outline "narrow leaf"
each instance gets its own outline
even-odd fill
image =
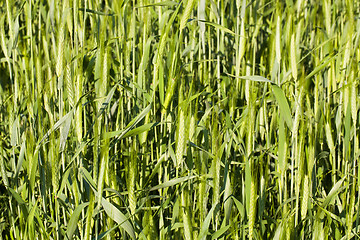
[[[56,130],[64,123],[69,119],[67,118],[71,118],[73,113],[74,109],[72,110],[68,113],[55,123],[53,127],[47,131],[47,132],[40,141],[39,144],[40,145],[44,140],[50,136],[50,134]]]
[[[273,83],[273,82],[266,78],[261,76],[256,75],[250,76],[236,76],[228,73],[224,73],[227,75],[232,77],[241,79],[246,80],[254,81],[259,82],[264,82]]]
[[[72,237],[77,227],[78,220],[81,212],[85,207],[89,205],[89,202],[85,202],[87,203],[83,203],[77,206],[73,212],[68,223],[68,227],[66,231],[66,236],[67,234],[68,239],[72,239]]]
[[[272,86],[273,92],[278,103],[280,110],[280,114],[283,118],[290,130],[292,130],[292,118],[290,108],[288,104],[287,98],[286,98],[284,93],[282,89],[278,86],[274,84],[270,85]]]
[[[201,240],[205,240],[209,230],[209,227],[213,213],[217,205],[215,204],[214,204],[208,213],[202,225],[199,235],[198,239]]]
[[[141,126],[128,131],[126,133],[122,134],[120,139],[129,137],[137,135],[150,130],[152,128],[158,124],[159,123],[149,123]],[[105,137],[104,137],[105,139],[114,137],[118,135],[124,131],[113,131],[115,132],[110,132],[106,133]]]
[[[232,225],[227,225],[221,228],[212,235],[212,240],[220,238],[230,227]]]
[[[108,216],[112,219],[117,223],[129,234],[132,239],[134,239],[136,238],[134,230],[127,217],[117,209],[114,205],[109,202],[104,198],[103,197],[101,203],[104,209]]]
[[[149,7],[158,6],[163,6],[172,7],[178,5],[178,3],[174,1],[163,1],[155,3],[142,6],[138,6],[137,8]]]
[[[197,176],[185,176],[187,177],[182,177],[174,179],[171,180],[165,183],[160,184],[150,189],[150,191],[156,190],[169,187],[172,186],[173,186],[182,182],[183,182],[187,181],[196,177]]]
[[[239,35],[235,33],[231,30],[223,26],[216,23],[202,20],[199,20],[197,21],[202,22],[213,27],[218,28],[218,29],[227,33],[229,33],[235,36],[237,36]]]
[[[149,104],[146,108],[127,125],[125,129],[117,131],[109,132],[105,133],[104,138],[106,139],[118,136],[118,139],[120,139],[124,137],[126,133],[127,133],[138,123],[142,120],[151,109],[152,104]],[[145,127],[145,129],[150,126],[146,126],[142,128],[142,131]]]

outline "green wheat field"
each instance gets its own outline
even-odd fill
[[[360,169],[359,165],[360,105],[359,85],[360,79],[360,1],[342,0],[108,0],[0,0],[0,230],[2,239],[85,239],[186,239],[257,239],[339,239],[360,239]]]

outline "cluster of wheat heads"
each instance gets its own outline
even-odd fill
[[[359,235],[359,134],[360,2],[349,0],[276,0],[173,0],[2,0],[0,4],[0,230],[2,239],[312,239],[357,239]]]

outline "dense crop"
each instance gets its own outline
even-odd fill
[[[288,0],[284,1],[246,0],[194,0],[172,1],[150,0],[2,0],[0,4],[0,230],[3,239],[304,239],[357,239],[359,231],[359,140],[360,2],[349,0]]]

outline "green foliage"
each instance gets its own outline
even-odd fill
[[[359,142],[360,2],[347,0],[330,1],[198,0],[167,1],[157,0],[55,0],[47,1],[3,0],[0,4],[0,239],[355,239],[359,238]]]

